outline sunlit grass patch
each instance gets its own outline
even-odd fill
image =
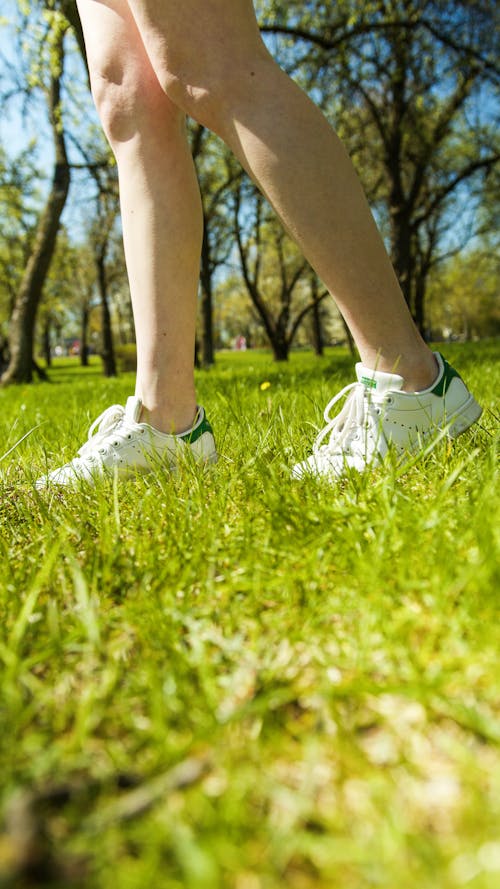
[[[266,355],[226,355],[212,371],[199,375],[199,395],[216,430],[222,460],[207,472],[187,465],[177,477],[153,476],[115,487],[109,482],[79,494],[35,492],[32,479],[76,451],[94,417],[110,403],[123,402],[134,386],[130,374],[111,382],[66,366],[54,370],[54,382],[0,392],[3,454],[32,427],[42,424],[0,464],[1,755],[3,820],[0,841],[0,885],[24,884],[37,872],[37,885],[257,889],[383,887],[387,889],[495,889],[500,878],[498,831],[500,816],[498,629],[499,550],[496,398],[500,375],[493,345],[448,349],[486,411],[480,425],[451,445],[444,442],[402,476],[389,468],[339,484],[290,480],[289,467],[314,439],[327,398],[350,379],[350,356],[334,351],[321,363],[308,354],[293,355],[289,366],[277,367]]]

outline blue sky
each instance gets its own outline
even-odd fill
[[[47,121],[47,111],[40,91],[28,105],[14,92],[10,101],[4,102],[0,119],[0,142],[13,158],[32,143],[36,145],[34,157],[40,173],[39,187],[42,192],[51,174],[53,157],[51,137]],[[2,95],[15,89],[15,74],[19,67],[19,40],[12,25],[5,22],[9,19],[17,20],[17,0],[0,0],[0,90]],[[70,194],[63,220],[77,238],[85,222],[91,187],[89,177],[74,171]],[[77,49],[73,53],[69,53],[67,61],[68,80],[73,86],[78,84],[78,102],[81,106],[80,115],[86,124],[93,121],[98,128],[98,121],[88,91],[82,62]],[[68,100],[65,104],[67,116],[75,115],[78,107],[74,101]],[[73,162],[81,163],[82,159],[70,143],[69,149]],[[462,223],[467,215],[467,189],[464,189]],[[490,107],[487,100],[481,103],[481,114],[484,119]],[[450,236],[456,230],[456,226],[450,226]],[[457,225],[461,220],[456,216]]]
[[[4,101],[0,121],[0,144],[10,157],[15,158],[29,146],[33,146],[33,159],[40,174],[38,188],[42,196],[52,175],[53,157],[52,139],[47,117],[46,105],[41,90],[34,90],[28,102],[16,84],[22,56],[20,43],[22,39],[12,23],[18,20],[17,3],[13,0],[0,0],[0,93],[9,95],[8,101]],[[69,37],[67,46],[69,50],[66,61],[66,81],[76,93],[76,99],[66,98],[64,106],[67,117],[84,118],[86,123],[92,121],[98,126],[97,118],[88,90],[83,64],[75,45]],[[88,213],[85,209],[88,202],[90,185],[86,174],[74,171],[69,199],[64,213],[63,222],[75,232],[80,230]],[[68,150],[73,163],[82,163],[82,158],[69,140]],[[86,184],[82,193],[82,185]]]

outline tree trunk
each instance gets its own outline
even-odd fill
[[[391,216],[392,228],[392,236],[391,257],[397,277],[406,301],[411,311],[413,312],[412,299],[413,265],[411,227],[408,219],[406,213],[397,208],[392,210]]]
[[[289,353],[290,345],[286,338],[279,333],[275,332],[271,338],[271,344],[275,361],[287,361],[289,357]]]
[[[105,259],[105,252],[99,252],[96,258],[98,284],[101,307],[102,340],[101,355],[103,363],[103,372],[106,377],[112,377],[117,376],[117,371],[114,350],[110,311],[107,290]]]
[[[33,357],[34,335],[37,312],[46,278],[55,247],[60,219],[68,194],[70,182],[70,170],[67,157],[64,133],[61,122],[60,84],[62,72],[64,54],[62,34],[56,48],[58,56],[54,69],[59,69],[57,74],[52,74],[49,101],[50,117],[55,149],[55,163],[51,189],[46,204],[39,221],[31,253],[16,298],[10,324],[9,346],[10,350],[10,362],[1,379],[1,384],[20,383],[31,383],[33,376]]]
[[[215,364],[215,360],[214,346],[213,339],[213,305],[211,287],[208,289],[202,288],[202,301],[201,305],[202,311],[202,367],[209,367]]]
[[[210,251],[210,246],[207,221],[205,217],[201,258],[201,272],[200,276],[201,282],[202,345],[202,354],[201,359],[203,368],[212,366],[215,362],[213,334],[213,305],[212,282]]]
[[[316,355],[320,357],[324,355],[324,343],[320,309],[321,302],[318,298],[318,283],[316,277],[312,275],[311,282],[311,293],[313,301],[312,311],[312,330],[313,348]]]
[[[38,365],[34,358],[33,359],[32,364],[33,370],[37,375],[40,380],[45,382],[49,382],[49,378],[46,372],[43,368]]]
[[[8,366],[9,362],[9,351],[8,342],[6,338],[0,333],[0,374]]]
[[[88,342],[88,333],[89,311],[88,306],[83,306],[81,314],[81,334],[80,339],[81,343],[80,352],[80,362],[82,367],[87,367],[89,364],[89,359],[88,355],[89,351]]]
[[[357,352],[353,337],[349,327],[341,314],[341,318],[345,333],[350,353],[353,358],[356,358]]]
[[[50,318],[51,317],[47,316],[44,323],[43,332],[43,354],[45,361],[47,367],[51,367],[52,362],[51,349],[50,337],[51,327]]]
[[[425,305],[426,279],[424,275],[417,275],[414,284],[414,320],[419,331],[424,339],[428,339],[428,332],[426,328]]]

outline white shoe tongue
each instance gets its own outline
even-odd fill
[[[136,396],[129,396],[126,403],[125,412],[125,418],[132,422],[139,422],[142,410],[142,402],[140,398]]]
[[[357,381],[362,383],[367,390],[381,394],[387,391],[401,390],[405,381],[400,375],[371,370],[360,363],[356,364]]]

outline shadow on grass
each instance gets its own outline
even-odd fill
[[[77,357],[70,357],[66,358],[54,359],[50,368],[46,368],[50,383],[55,384],[62,384],[74,381],[76,379],[83,380],[89,377],[103,377],[102,366],[99,358],[93,357],[87,367],[83,367]]]
[[[354,379],[354,365],[356,360],[345,347],[330,347],[325,350],[324,356],[319,357],[309,350],[292,351],[287,362],[275,362],[270,351],[257,349],[244,352],[225,351],[216,354],[216,364],[208,370],[197,371],[198,380],[216,375],[234,380],[240,378],[267,381],[274,385],[284,383],[299,388],[321,375],[326,379],[340,377],[347,382]],[[463,372],[486,360],[496,362],[498,358],[498,340],[486,340],[476,343],[443,343],[431,344],[433,349],[440,351]],[[91,356],[89,367],[82,367],[77,356],[55,359],[47,371],[51,384],[64,384],[103,376],[101,359],[97,356]]]
[[[87,367],[83,367],[77,360],[79,359],[63,358],[58,360],[56,359],[52,365],[47,370],[50,383],[68,383],[75,379],[83,380],[88,377],[103,377],[101,363],[93,362]]]

